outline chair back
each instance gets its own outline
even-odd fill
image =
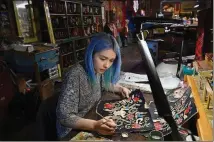
[[[41,102],[37,115],[37,130],[38,140],[47,141],[55,141],[57,140],[56,125],[56,108],[58,100],[59,93],[56,93],[52,95],[52,96]]]

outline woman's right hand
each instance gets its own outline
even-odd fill
[[[116,126],[115,122],[111,119],[106,118],[102,118],[104,119],[101,119],[97,121],[96,122],[94,126],[94,130],[100,134],[105,135],[110,135],[114,134]]]

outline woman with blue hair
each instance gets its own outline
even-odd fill
[[[86,50],[85,57],[85,63],[84,67],[79,64],[73,66],[65,75],[62,85],[61,93],[59,98],[56,111],[57,119],[56,125],[58,138],[62,140],[68,140],[72,137],[71,134],[72,130],[79,130],[94,131],[101,134],[106,135],[113,135],[116,125],[112,119],[104,118],[100,120],[95,120],[87,119],[83,118],[86,114],[95,104],[101,97],[102,85],[107,91],[119,92],[125,97],[129,97],[130,90],[115,83],[119,80],[121,65],[121,60],[120,49],[114,37],[108,34],[101,33],[93,36],[89,45]]]

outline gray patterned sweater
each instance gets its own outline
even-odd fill
[[[81,65],[77,64],[72,67],[65,75],[63,81],[61,91],[58,102],[56,110],[57,119],[56,124],[58,138],[62,138],[66,136],[72,129],[73,128],[75,128],[76,121],[82,117],[84,117],[88,111],[92,108],[96,101],[98,101],[101,97],[100,75],[97,76],[97,83],[96,85],[92,87],[92,86],[89,82],[87,75],[84,69]]]

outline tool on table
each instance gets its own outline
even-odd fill
[[[133,83],[143,83],[148,84],[150,82],[148,81],[138,81]]]
[[[99,115],[101,118],[106,120],[106,123],[107,121],[110,121],[105,117],[97,111],[97,107],[96,107],[96,114]],[[98,106],[98,105],[97,105]],[[104,124],[105,124],[105,123]]]
[[[153,130],[155,131],[151,131],[149,134],[148,140],[149,139],[151,141],[163,141],[164,139],[163,133],[160,131]]]
[[[179,130],[183,130],[182,129],[186,131],[188,134],[189,135],[190,135],[193,141],[197,141],[194,136],[190,130],[182,127],[178,127]]]
[[[105,119],[107,121],[109,120],[103,116],[99,113],[97,111],[97,114],[101,117],[103,118],[101,119]]]
[[[127,132],[122,132],[121,135],[123,138],[127,138],[129,136]]]

